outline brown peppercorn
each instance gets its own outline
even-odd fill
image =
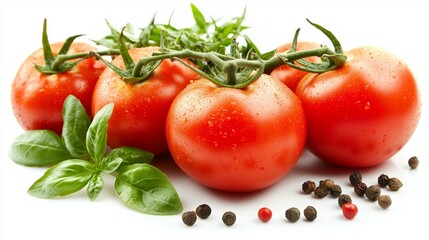
[[[398,191],[403,185],[401,181],[397,178],[393,177],[395,178],[390,178],[388,184],[389,189],[391,189],[393,191]]]
[[[195,221],[196,223],[197,218],[196,213],[193,211],[187,211],[182,214],[182,220],[186,225],[190,226],[194,225]]]
[[[352,203],[352,200],[350,196],[346,194],[341,194],[338,198],[338,204],[341,208],[343,204],[346,203]]]
[[[232,226],[236,221],[236,217],[235,213],[231,212],[232,211],[228,211],[224,213],[222,217],[222,221],[223,221],[225,225],[230,226]]]
[[[352,186],[354,186],[358,183],[362,181],[362,176],[360,172],[359,171],[356,171],[352,172],[349,176],[349,180]]]
[[[342,188],[338,185],[335,184],[335,185],[331,187],[329,191],[332,197],[336,198],[340,196],[342,192]]]
[[[378,203],[381,208],[386,209],[390,207],[392,203],[392,201],[390,197],[391,196],[385,195],[380,195],[378,198]]]
[[[359,182],[354,185],[354,192],[359,196],[363,196],[365,194],[367,187],[368,186],[364,183],[363,182]]]
[[[411,169],[416,169],[418,167],[419,163],[419,159],[415,156],[411,157],[408,161],[408,165],[409,165]]]
[[[330,190],[335,184],[333,180],[331,179],[326,179],[322,181],[321,180],[320,186],[324,186],[327,190]]]
[[[376,185],[372,185],[368,187],[365,192],[365,196],[371,201],[376,201],[379,196],[380,196],[381,192],[380,187]]]
[[[317,217],[317,210],[312,206],[307,206],[304,210],[304,214],[305,218],[309,221],[312,221],[316,219]]]
[[[195,211],[197,216],[203,219],[207,219],[211,214],[212,210],[209,205],[205,204],[203,204],[199,205],[196,209],[196,211]]]
[[[287,209],[285,213],[285,217],[291,222],[295,222],[299,220],[300,216],[300,211],[296,207],[292,207],[288,209]]]
[[[319,186],[314,189],[313,193],[315,197],[320,199],[325,197],[327,196],[329,192],[327,188],[323,186]]]
[[[382,174],[378,177],[378,185],[379,183],[380,187],[384,187],[383,188],[387,186],[389,181],[389,179],[388,175]]]
[[[316,187],[316,186],[315,182],[309,180],[305,182],[302,185],[302,189],[305,194],[309,194],[313,192]]]

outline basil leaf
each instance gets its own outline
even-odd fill
[[[62,162],[48,169],[42,177],[40,178],[29,188],[28,193],[33,196],[43,198],[53,198],[59,196],[65,196],[78,191],[84,187],[88,182],[96,171],[96,167],[94,164],[84,160],[74,159],[70,159]]]
[[[135,164],[121,167],[115,182],[115,190],[119,198],[123,203],[132,208],[143,213],[158,215],[167,215],[180,213],[183,209],[183,207],[179,197],[174,187],[169,181],[164,173],[149,164],[144,163],[142,164]]]
[[[15,162],[22,165],[31,166],[49,166],[55,164],[64,160],[72,158],[69,152],[62,142],[60,137],[55,133],[49,130],[32,130],[24,133],[17,137],[13,142],[9,150],[9,157]]]
[[[119,168],[119,167],[123,161],[123,159],[119,157],[114,158],[112,157],[105,157],[100,161],[99,166],[100,168],[103,172],[108,174],[114,171]]]
[[[138,148],[128,147],[119,147],[121,148],[116,148],[111,150],[107,155],[106,157],[109,158],[120,158],[124,161],[122,161],[122,166],[127,165],[129,165],[137,163],[150,163],[152,160],[154,156],[152,153],[142,150]]]
[[[104,186],[104,181],[100,173],[99,172],[94,174],[93,174],[91,178],[88,183],[87,190],[87,195],[91,201],[94,201],[99,195]]]
[[[62,112],[64,122],[62,132],[62,136],[65,145],[68,150],[73,157],[83,159],[87,159],[89,155],[86,148],[86,134],[89,127],[91,123],[91,119],[87,114],[85,109],[78,99],[72,95],[71,95],[66,98],[64,102],[64,106]]]
[[[108,121],[112,113],[113,109],[113,103],[110,103],[99,110],[95,116],[87,132],[86,137],[86,144],[88,152],[92,159],[97,163],[102,159],[104,155],[106,150],[107,140],[107,133]]]

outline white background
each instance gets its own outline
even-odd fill
[[[224,193],[207,189],[190,180],[168,158],[154,163],[167,173],[181,197],[185,210],[192,210],[202,203],[208,203],[213,209],[212,216],[206,220],[200,220],[192,227],[185,226],[181,220],[181,215],[167,216],[155,216],[142,214],[128,208],[117,199],[113,189],[113,179],[106,177],[105,187],[98,199],[94,202],[89,201],[84,190],[66,198],[50,200],[39,199],[26,194],[28,188],[46,169],[24,167],[16,164],[8,158],[8,148],[13,139],[23,132],[16,122],[10,107],[10,85],[19,66],[30,53],[41,47],[41,35],[43,19],[47,17],[50,42],[61,41],[72,35],[86,33],[85,39],[98,39],[109,32],[104,22],[107,18],[118,28],[129,22],[138,27],[145,27],[156,12],[158,23],[166,23],[174,10],[173,26],[190,26],[193,22],[189,1],[87,1],[31,1],[17,0],[13,1],[1,1],[0,74],[0,106],[1,115],[0,134],[1,206],[0,239],[6,239],[115,239],[139,239],[176,237],[180,239],[231,237],[253,236],[260,237],[270,236],[287,239],[322,238],[384,238],[422,236],[427,230],[423,224],[429,213],[426,198],[429,154],[426,137],[428,125],[427,107],[428,93],[428,49],[427,24],[429,20],[424,1],[320,1],[193,1],[204,14],[217,18],[222,16],[226,19],[240,15],[247,6],[247,16],[244,24],[252,27],[246,32],[263,51],[268,51],[292,39],[295,29],[301,27],[301,39],[328,44],[328,40],[306,22],[306,18],[323,25],[337,35],[345,50],[364,45],[373,45],[386,48],[406,61],[414,73],[420,87],[423,106],[420,123],[410,142],[397,154],[381,166],[361,170],[366,184],[376,184],[378,176],[382,173],[400,178],[405,185],[398,193],[383,189],[382,193],[391,195],[393,202],[392,207],[384,211],[377,204],[355,196],[348,182],[348,175],[353,169],[338,168],[322,162],[306,151],[292,172],[271,188],[258,192],[243,194]],[[359,208],[359,212],[354,220],[345,220],[334,198],[317,199],[301,193],[301,184],[307,180],[318,181],[325,178],[331,178],[343,187],[344,192],[350,194]],[[290,207],[298,207],[301,211],[308,205],[314,205],[320,214],[313,223],[303,219],[293,224],[285,220],[284,211]],[[273,217],[269,223],[261,223],[257,218],[257,210],[265,205],[273,210]],[[234,211],[238,218],[235,226],[227,227],[221,222],[221,215],[228,210]],[[408,158],[415,155],[420,158],[421,163],[418,169],[410,171],[407,162]]]

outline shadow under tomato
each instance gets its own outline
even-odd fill
[[[335,165],[327,162],[320,159],[314,155],[309,151],[306,148],[297,164],[291,172],[291,174],[296,175],[314,177],[328,177],[332,178],[341,177],[347,176],[354,171],[360,171],[363,175],[367,175],[380,174],[387,169],[396,169],[397,167],[391,159],[390,159],[379,165],[371,167],[359,168],[352,168],[341,166]]]

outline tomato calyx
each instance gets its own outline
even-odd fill
[[[291,46],[291,47],[287,52],[279,53],[266,62],[266,73],[270,73],[276,68],[284,64],[286,64],[296,69],[308,72],[320,73],[332,70],[340,67],[344,65],[347,59],[347,58],[343,51],[341,44],[332,32],[320,25],[312,22],[308,18],[307,21],[314,27],[322,32],[331,42],[334,48],[334,52],[328,46],[322,46],[318,48],[300,51],[296,52],[300,28],[296,30]],[[306,57],[310,57],[312,56],[321,57],[321,63],[316,63],[305,60]]]
[[[75,39],[84,35],[84,34],[75,35],[70,37],[66,39],[57,55],[55,57],[52,51],[47,32],[47,21],[48,20],[44,19],[42,37],[42,42],[45,66],[34,64],[35,69],[40,72],[44,74],[56,74],[66,72],[70,70],[84,60],[95,56],[94,52],[86,52],[74,54],[68,54],[68,52]],[[105,51],[101,51],[97,54],[102,55],[113,55],[117,54],[115,50],[107,50]],[[75,61],[69,61],[73,59]]]

